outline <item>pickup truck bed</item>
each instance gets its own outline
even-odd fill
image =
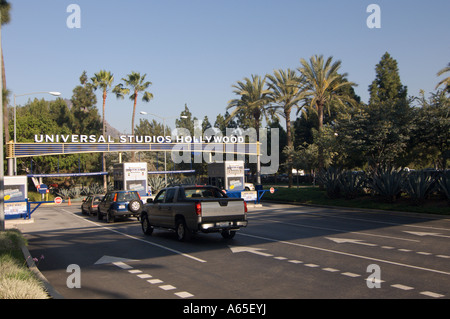
[[[247,208],[243,199],[237,198],[229,198],[218,188],[211,186],[177,186],[163,189],[157,195],[154,200],[149,200],[145,206],[141,214],[141,220],[143,232],[148,235],[152,234],[154,228],[163,228],[175,230],[179,240],[184,240],[189,239],[192,234],[198,232],[210,233],[211,232],[220,232],[224,238],[230,239],[234,237],[235,233],[239,228],[247,226]]]

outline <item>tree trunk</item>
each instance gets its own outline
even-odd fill
[[[287,136],[287,145],[289,149],[291,148],[293,143],[292,144],[291,128],[290,113],[291,113],[290,109],[286,110],[285,111],[286,124]],[[293,176],[292,172],[293,166],[292,155],[290,152],[287,159],[288,161],[288,179],[289,177],[288,187],[291,188],[293,184]]]
[[[103,131],[102,133],[105,138],[106,129],[105,122],[105,105],[107,94],[105,89],[103,92],[103,106],[102,113]],[[106,166],[106,162],[105,153],[102,153],[102,168],[104,172],[107,171]],[[107,176],[105,175],[103,175],[103,181],[105,193],[107,190]]]

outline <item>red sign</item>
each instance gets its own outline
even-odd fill
[[[272,194],[276,191],[275,190],[272,186],[270,189],[270,193]]]
[[[56,197],[54,200],[55,204],[61,204],[63,200],[61,197]]]

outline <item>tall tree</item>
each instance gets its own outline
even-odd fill
[[[227,120],[231,120],[239,112],[244,112],[253,122],[253,127],[256,131],[256,138],[259,143],[259,128],[260,128],[263,115],[267,117],[267,112],[266,107],[269,103],[270,100],[269,95],[271,91],[265,87],[266,77],[262,78],[257,75],[252,75],[251,79],[246,77],[243,82],[239,81],[231,87],[235,88],[234,93],[240,96],[240,98],[229,101],[227,109],[234,108]],[[257,164],[257,184],[261,184],[260,167],[260,162],[258,159]]]
[[[257,75],[252,75],[251,79],[246,77],[243,82],[239,80],[236,85],[231,86],[236,90],[232,92],[241,97],[228,102],[227,110],[234,108],[227,120],[228,121],[237,115],[238,112],[242,111],[253,121],[253,127],[256,131],[258,142],[259,140],[259,130],[263,116],[267,115],[266,107],[270,101],[269,95],[271,91],[265,87],[266,77],[262,78]]]
[[[447,77],[443,79],[437,84],[436,88],[436,90],[439,86],[444,85],[444,90],[448,93],[450,93],[450,76],[447,76]],[[440,76],[446,73],[450,73],[450,62],[447,66],[440,70],[437,74],[437,76]]]
[[[131,134],[134,134],[135,127],[134,125],[136,109],[137,101],[139,93],[143,94],[141,101],[148,102],[153,98],[153,94],[147,91],[146,90],[153,84],[149,81],[145,81],[146,74],[141,75],[140,73],[133,71],[121,80],[125,83],[118,84],[113,90],[117,97],[123,99],[125,95],[131,94],[129,98],[133,101],[132,121],[131,126]]]
[[[114,78],[113,74],[109,71],[104,70],[100,70],[99,72],[94,74],[94,77],[91,78],[92,83],[94,88],[94,90],[101,89],[102,91],[103,104],[102,111],[103,133],[104,136],[106,132],[105,107],[106,102],[107,94],[112,85]]]
[[[3,93],[3,118],[5,139],[4,142],[5,144],[9,142],[9,126],[8,128],[9,122],[7,108],[7,97],[8,93],[6,87],[6,77],[4,61],[3,54],[3,47],[2,49],[2,62],[1,66],[2,72],[1,77],[2,75],[2,83],[3,87],[1,88]],[[0,4],[1,24],[2,26],[10,22],[10,13],[11,5],[8,1],[4,0],[0,0]],[[2,46],[1,42],[0,46]]]
[[[392,58],[387,51],[382,57],[380,61],[376,66],[376,77],[369,87],[370,97],[369,104],[375,104],[388,101],[393,103],[399,100],[406,101],[407,95],[407,87],[402,85],[396,60]]]
[[[271,91],[269,95],[273,106],[282,114],[286,121],[287,141],[287,146],[292,147],[293,145],[291,127],[291,112],[293,108],[298,108],[301,100],[303,100],[301,79],[294,70],[289,69],[285,70],[275,70],[273,75],[267,75],[268,80],[269,78],[268,86]],[[287,156],[288,164],[289,187],[292,187],[293,178],[292,173],[292,156]]]
[[[103,129],[102,131],[104,136],[106,133],[105,106],[108,91],[111,87],[114,80],[113,74],[109,71],[103,70],[98,71],[100,72],[93,74],[95,75],[91,79],[94,89],[94,90],[101,89],[102,91],[103,102],[102,115],[102,123]],[[106,170],[106,162],[105,153],[102,153],[102,161],[103,169]],[[107,178],[104,174],[104,189],[107,190]]]
[[[345,103],[354,103],[352,97],[346,94],[342,94],[344,88],[348,86],[354,86],[355,84],[346,80],[347,73],[341,74],[338,73],[341,63],[339,60],[333,63],[332,57],[327,57],[326,61],[322,55],[318,56],[316,55],[310,58],[309,62],[303,59],[300,60],[301,66],[298,70],[304,78],[304,95],[309,101],[309,107],[315,110],[318,116],[318,131],[320,135],[323,128],[324,110],[325,106],[330,107],[332,103],[346,107]],[[320,146],[318,151],[319,155],[319,169],[324,167],[323,149]]]
[[[102,128],[102,122],[96,107],[97,100],[92,83],[89,82],[85,70],[80,77],[80,84],[74,88],[71,100],[72,104],[71,112],[74,114],[74,120],[72,130],[73,133],[82,134],[97,134]]]

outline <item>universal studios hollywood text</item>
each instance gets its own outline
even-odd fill
[[[166,150],[171,152],[172,160],[176,163],[191,162],[192,158],[189,154],[193,153],[193,157],[194,163],[209,162],[219,162],[233,160],[244,160],[245,156],[248,155],[248,163],[261,163],[261,174],[273,174],[278,171],[279,163],[279,128],[263,129],[259,129],[259,136],[255,128],[241,129],[231,129],[227,128],[225,136],[220,130],[213,128],[206,129],[203,133],[199,128],[194,130],[193,136],[188,129],[178,128],[173,130],[172,135],[132,135],[126,134],[115,137],[108,135],[56,134],[37,134],[33,137],[35,143],[108,143],[167,144],[174,144],[171,148]],[[246,154],[245,149],[245,145],[253,143],[259,145],[259,155],[253,154]],[[234,145],[235,152],[223,152],[223,148],[228,148],[226,147]]]

